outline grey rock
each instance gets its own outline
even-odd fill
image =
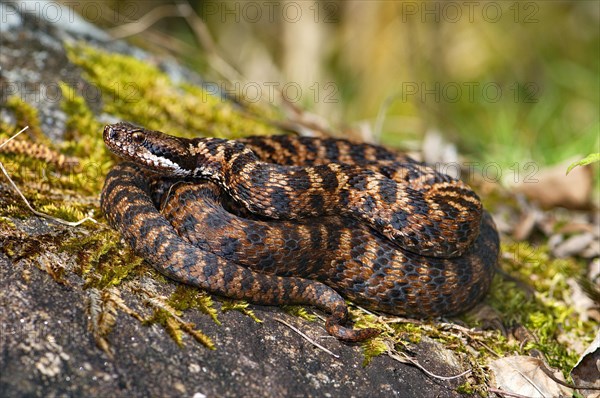
[[[217,349],[212,352],[188,338],[183,348],[178,347],[162,328],[143,326],[136,320],[120,312],[114,331],[108,336],[114,353],[113,359],[95,346],[94,341],[87,329],[88,318],[84,302],[85,293],[81,279],[72,274],[67,278],[68,285],[57,284],[48,274],[25,261],[14,262],[0,253],[0,319],[2,330],[0,342],[0,389],[3,397],[39,396],[50,397],[73,396],[119,397],[164,396],[261,396],[327,396],[452,397],[460,395],[453,391],[460,382],[438,380],[427,376],[417,368],[397,362],[388,357],[377,357],[366,367],[362,366],[363,355],[359,346],[347,345],[328,337],[318,341],[340,356],[339,360],[314,347],[274,318],[282,318],[313,336],[326,335],[321,326],[287,315],[277,308],[255,306],[257,314],[264,322],[260,324],[235,311],[218,315],[223,325],[219,327],[205,315],[189,310],[187,320],[196,324],[215,341]],[[430,370],[443,376],[459,373],[454,354],[433,341],[425,341],[412,352]],[[135,301],[135,293],[125,291],[122,298],[127,302]],[[29,274],[26,282],[24,273]]]

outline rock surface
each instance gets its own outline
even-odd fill
[[[416,368],[399,363],[388,357],[377,357],[366,368],[361,365],[363,357],[360,347],[344,345],[328,337],[320,342],[339,355],[339,360],[314,347],[274,319],[282,318],[313,336],[327,335],[319,326],[292,317],[275,308],[257,307],[257,315],[265,321],[260,324],[235,311],[219,315],[224,326],[218,326],[207,317],[196,313],[190,314],[190,321],[201,325],[202,330],[214,339],[217,349],[209,350],[188,338],[183,348],[178,347],[162,328],[143,326],[136,320],[123,314],[118,314],[117,325],[109,338],[114,354],[112,359],[96,347],[87,329],[88,318],[84,307],[85,295],[74,276],[70,286],[59,285],[46,273],[30,265],[12,261],[0,255],[0,319],[2,327],[0,370],[0,390],[4,397],[39,396],[49,397],[72,396],[104,397],[109,396],[233,396],[345,396],[450,397],[459,395],[453,391],[455,384],[429,378]],[[444,374],[456,374],[458,369],[439,364],[438,353],[427,359],[436,346],[425,345],[414,352],[434,371]],[[23,279],[23,272],[31,273],[27,281]],[[125,295],[125,302],[134,299]]]
[[[83,278],[76,272],[78,256],[57,251],[54,246],[43,247],[34,257],[24,256],[34,238],[61,241],[88,236],[85,229],[69,228],[37,217],[9,218],[11,223],[0,227],[0,392],[3,397],[39,396],[49,397],[78,396],[98,397],[179,396],[201,397],[208,396],[345,396],[450,397],[459,396],[455,388],[466,380],[462,378],[448,381],[432,378],[415,367],[401,363],[383,355],[375,358],[365,368],[362,363],[364,357],[360,346],[344,344],[326,336],[321,321],[311,322],[289,315],[278,308],[252,306],[263,324],[235,311],[218,314],[222,327],[197,310],[185,311],[186,322],[192,322],[213,339],[217,350],[210,350],[184,335],[184,347],[179,347],[163,328],[156,325],[147,326],[122,312],[117,312],[116,326],[107,337],[113,352],[112,356],[98,348],[88,327],[90,320],[86,304],[88,296]],[[79,88],[86,85],[78,69],[67,60],[63,45],[66,40],[82,40],[110,51],[123,51],[139,55],[141,51],[120,42],[111,42],[103,32],[65,9],[60,11],[72,19],[49,21],[42,13],[21,8],[22,2],[3,2],[0,7],[2,21],[2,39],[0,53],[2,96],[0,117],[9,122],[12,116],[3,106],[9,95],[16,95],[39,110],[42,132],[53,140],[60,140],[65,127],[66,116],[48,89],[56,89],[59,79]],[[463,371],[456,356],[436,343],[424,340],[411,351],[423,365],[436,374],[453,375]],[[340,356],[336,358],[310,344],[276,319],[285,319]],[[5,179],[0,179],[0,208],[16,200],[17,196]],[[143,307],[135,291],[127,286],[120,290],[122,300],[129,305]],[[176,283],[168,282],[164,296],[175,288]],[[90,100],[89,107],[97,110],[99,105]],[[52,268],[61,270],[58,277]]]

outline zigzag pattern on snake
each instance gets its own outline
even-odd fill
[[[371,309],[412,316],[452,315],[469,309],[483,297],[489,288],[498,254],[498,236],[490,216],[482,210],[477,197],[467,186],[406,157],[376,146],[339,140],[281,136],[248,138],[236,142],[216,139],[185,140],[121,123],[105,127],[104,138],[110,149],[137,164],[125,163],[110,171],[102,196],[102,207],[110,223],[123,234],[136,251],[162,272],[182,282],[194,284],[214,293],[265,304],[303,303],[317,306],[331,313],[326,326],[329,333],[344,340],[356,341],[372,336],[375,332],[369,329],[355,330],[342,326],[347,316],[346,305],[338,293]],[[405,222],[430,222],[426,227],[390,221],[401,219]],[[168,174],[169,178],[149,175],[148,169]],[[272,217],[295,220],[273,221]],[[407,249],[398,246],[408,242]]]

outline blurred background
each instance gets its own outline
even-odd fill
[[[592,152],[599,152],[599,123],[600,1],[560,1],[471,1],[427,2],[415,1],[278,1],[192,1],[188,3],[203,22],[193,27],[180,16],[182,8],[169,1],[101,2],[102,6],[112,11],[101,22],[115,37],[126,36],[138,45],[176,58],[230,95],[245,97],[247,102],[279,103],[278,91],[284,94],[290,103],[326,120],[334,131],[354,130],[366,137],[408,149],[415,149],[432,131],[458,146],[458,152],[473,160],[498,163],[513,180],[516,170],[526,171],[527,161],[542,166],[580,158]],[[97,9],[75,1],[77,11],[98,24]],[[138,33],[126,25],[133,20],[146,27]]]

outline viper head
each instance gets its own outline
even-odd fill
[[[149,130],[135,126],[129,123],[122,122],[114,124],[106,125],[103,134],[104,142],[111,151],[124,159],[129,160],[158,173],[167,175],[188,176],[194,168],[194,160],[188,149],[188,139],[171,136],[158,131]]]

